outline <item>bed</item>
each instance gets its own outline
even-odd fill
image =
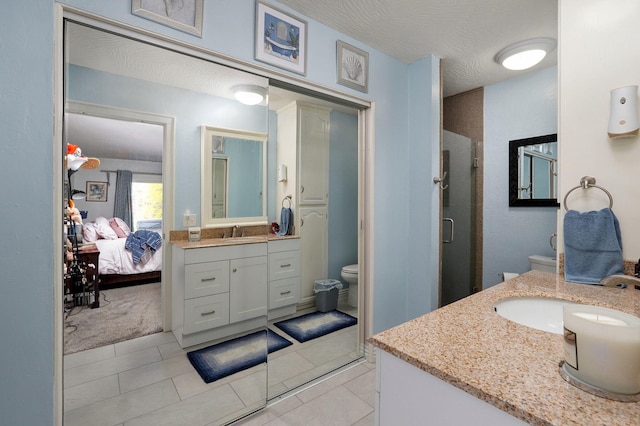
[[[144,263],[134,264],[131,251],[125,249],[126,238],[119,238],[114,240],[100,239],[95,241],[96,247],[100,250],[98,271],[100,278],[100,284],[103,288],[110,285],[129,283],[138,283],[147,282],[152,280],[159,281],[161,277],[162,259],[162,249],[158,250]]]
[[[135,265],[131,251],[125,248],[127,237],[131,232],[127,225],[120,219],[114,218],[108,220],[103,217],[99,217],[93,222],[85,223],[82,228],[83,239],[85,243],[95,244],[99,251],[98,271],[101,288],[121,284],[137,284],[160,281],[162,265],[162,248],[152,252],[150,258]],[[161,228],[161,224],[159,229],[154,227],[154,232]]]

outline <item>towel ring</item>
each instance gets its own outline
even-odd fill
[[[594,177],[586,176],[580,180],[580,185],[573,188],[568,191],[564,198],[563,204],[566,211],[568,211],[567,204],[567,199],[570,193],[577,189],[586,189],[594,187],[599,189],[606,193],[608,197],[610,202],[609,209],[612,209],[613,204],[613,200],[612,196],[609,191],[604,188],[600,186],[596,185],[596,180]]]
[[[285,203],[287,200],[289,205],[286,208],[291,208],[291,202],[292,196],[290,195],[288,195],[284,197],[282,201],[282,207],[285,208]]]

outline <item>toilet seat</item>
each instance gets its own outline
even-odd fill
[[[349,265],[343,266],[341,272],[346,274],[357,275],[358,273],[358,264],[351,264],[353,265]]]

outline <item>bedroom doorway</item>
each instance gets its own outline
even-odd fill
[[[114,210],[120,170],[131,171],[127,185],[131,200],[131,218],[122,232],[151,231],[159,233],[163,238],[168,231],[163,225],[167,210],[167,182],[171,182],[167,175],[166,152],[171,150],[174,118],[67,100],[64,125],[64,137],[67,145],[80,147],[82,156],[99,159],[99,165],[91,169],[80,169],[67,178],[72,192],[85,191],[73,199],[74,207],[81,212],[82,225],[77,227],[80,252],[95,245],[98,261],[99,291],[88,294],[87,300],[96,310],[83,303],[66,302],[64,352],[69,354],[124,341],[166,330],[170,313],[165,307],[165,281],[162,277],[164,244],[148,261],[134,264],[131,254],[123,248],[126,238],[109,239],[99,224],[118,232]],[[92,190],[94,185],[104,189],[104,195],[97,198]],[[92,277],[96,270],[87,265],[87,276]],[[118,237],[127,236],[117,233]]]

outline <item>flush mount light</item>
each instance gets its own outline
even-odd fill
[[[231,88],[235,98],[240,102],[247,105],[254,105],[258,104],[262,102],[266,95],[266,89],[262,87],[255,85],[238,85]]]
[[[512,70],[523,70],[532,67],[540,62],[552,50],[556,47],[556,40],[549,38],[535,38],[514,44],[503,49],[495,56],[495,60],[506,68]]]

